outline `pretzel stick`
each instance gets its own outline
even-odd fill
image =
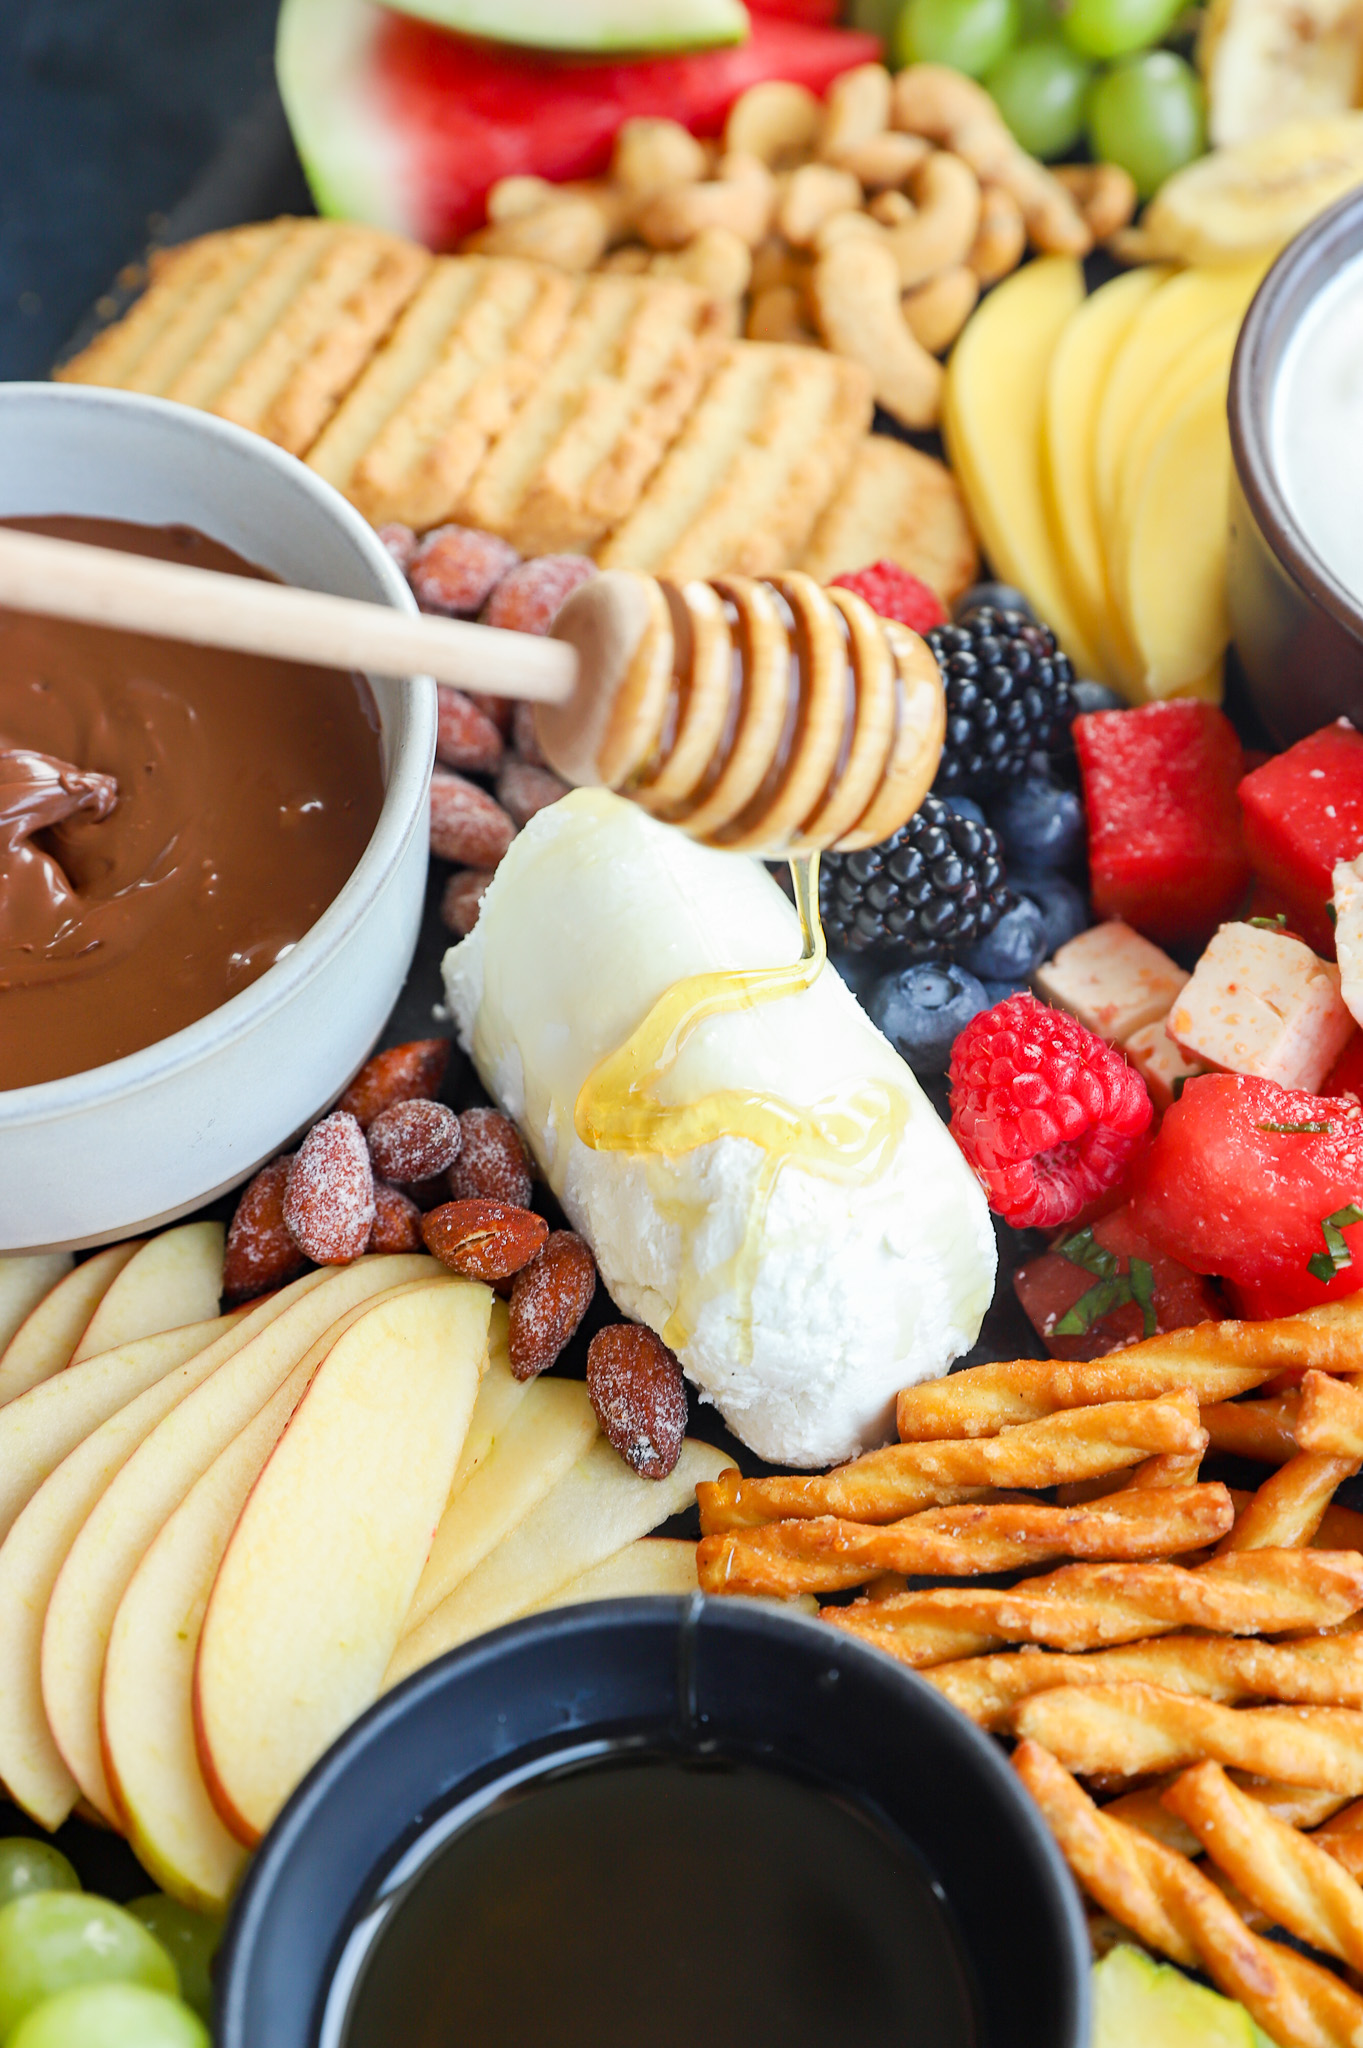
[[[822,1609],[820,1618],[877,1642],[900,1660],[918,1667],[978,1655],[1006,1642],[1041,1642],[1060,1649],[1082,1650],[1135,1641],[1187,1626],[1233,1635],[1251,1635],[1325,1626],[1345,1619],[1363,1605],[1363,1558],[1352,1552],[1266,1551],[1238,1552],[1191,1569],[1168,1563],[1070,1565],[1005,1590],[970,1586],[914,1591],[875,1603]]]
[[[1338,1384],[1327,1375],[1312,1370],[1305,1375],[1296,1427],[1297,1440],[1303,1449],[1355,1461],[1363,1460],[1363,1392],[1351,1385]]]
[[[1325,1850],[1232,1784],[1219,1764],[1208,1760],[1182,1773],[1162,1795],[1162,1803],[1190,1828],[1206,1852],[1242,1894],[1276,1923],[1315,1947],[1356,1967],[1363,1966],[1363,1889]]]
[[[1326,1824],[1315,1831],[1313,1841],[1343,1865],[1356,1880],[1363,1882],[1363,1799],[1347,1806]]]
[[[1150,1338],[1109,1357],[1087,1362],[1019,1360],[970,1367],[943,1379],[902,1390],[897,1401],[898,1432],[905,1442],[982,1435],[1065,1408],[1105,1401],[1153,1397],[1191,1387],[1203,1402],[1221,1402],[1248,1391],[1286,1368],[1347,1372],[1356,1368],[1363,1329],[1363,1298],[1351,1297],[1292,1317],[1269,1321],[1205,1323]]]
[[[1223,1993],[1240,2001],[1280,2048],[1356,2048],[1363,2039],[1363,2002],[1329,1971],[1277,1943],[1251,1933],[1224,1896],[1192,1863],[1096,1807],[1069,1774],[1039,1743],[1023,1741],[1013,1755],[1014,1767],[1040,1806],[1073,1872],[1099,1904],[1149,1946],[1185,1966],[1202,1968]]]
[[[1193,1397],[1189,1394],[1061,1412],[990,1438],[892,1445],[857,1459],[825,1475],[743,1480],[735,1469],[697,1486],[703,1535],[785,1519],[835,1515],[862,1522],[883,1523],[898,1520],[921,1509],[961,1499],[969,1491],[992,1487],[1040,1488],[1134,1465],[1150,1454],[1200,1452],[1206,1443]]]
[[[1363,1551],[1363,1514],[1333,1503],[1326,1510],[1313,1541],[1315,1547],[1327,1549],[1349,1549]]]
[[[1202,1406],[1201,1417],[1212,1450],[1281,1465],[1296,1455],[1299,1447],[1294,1431],[1299,1397],[1290,1394],[1263,1401],[1213,1403]]]
[[[700,1582],[706,1592],[783,1595],[803,1591],[831,1591],[860,1584],[877,1571],[941,1576],[1004,1572],[1059,1557],[1137,1559],[1187,1551],[1213,1541],[1231,1527],[1234,1511],[1225,1487],[1211,1485],[1116,1494],[1090,1506],[1064,1508],[1030,1500],[1017,1504],[955,1506],[928,1511],[882,1527],[828,1517],[784,1522],[702,1538],[696,1555]]]
[[[1299,1706],[1236,1708],[1138,1681],[1084,1688],[1059,1688],[1032,1696],[1013,1711],[1014,1731],[1041,1742],[1081,1777],[1117,1773],[1129,1776],[1184,1767],[1206,1758],[1283,1781],[1356,1795],[1363,1791],[1363,1711],[1337,1707]]]
[[[1102,1809],[1107,1818],[1120,1819],[1181,1854],[1194,1857],[1202,1855],[1202,1844],[1189,1826],[1163,1803],[1163,1792],[1178,1779],[1173,1776],[1108,1802]],[[1237,1787],[1245,1798],[1262,1807],[1293,1830],[1315,1826],[1337,1813],[1346,1795],[1309,1788],[1294,1787],[1251,1777]]]
[[[1202,1452],[1161,1454],[1146,1460],[1128,1475],[1120,1479],[1116,1490],[1125,1491],[1192,1486],[1197,1483],[1202,1459]]]
[[[1305,1451],[1292,1458],[1260,1486],[1219,1546],[1222,1553],[1240,1549],[1301,1547],[1312,1543],[1338,1485],[1358,1470],[1360,1460]],[[1324,1375],[1308,1376],[1324,1380]]]
[[[1347,1705],[1363,1709],[1363,1636],[1329,1636],[1292,1644],[1270,1644],[1251,1637],[1176,1635],[1083,1655],[1032,1649],[959,1661],[926,1671],[924,1677],[980,1726],[997,1733],[1007,1727],[1012,1709],[1024,1699],[1061,1686],[1079,1686],[1137,1680],[1233,1705],[1250,1697],[1296,1704]]]

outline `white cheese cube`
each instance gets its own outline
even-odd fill
[[[1339,969],[1319,959],[1303,942],[1282,933],[1239,922],[1221,926],[1169,1014],[1168,1030],[1186,1054],[1214,1068],[1271,1079],[1288,1088],[1317,1092],[1356,1027],[1341,997]]]
[[[1356,1021],[1363,1022],[1363,854],[1353,863],[1340,862],[1334,868],[1332,878],[1332,898],[1334,911],[1336,952],[1341,975],[1341,992],[1343,1001]]]
[[[1189,1059],[1169,1035],[1165,1020],[1143,1026],[1124,1042],[1123,1051],[1144,1080],[1156,1110],[1162,1113],[1176,1099],[1180,1083],[1207,1071],[1202,1063]]]
[[[1078,934],[1035,972],[1035,985],[1045,1000],[1069,1012],[1094,1033],[1124,1045],[1131,1035],[1146,1025],[1162,1021],[1189,977],[1167,954],[1119,920],[1111,920]]]

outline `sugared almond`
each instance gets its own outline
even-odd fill
[[[675,1468],[684,1441],[687,1418],[687,1395],[677,1359],[652,1331],[639,1324],[613,1325],[595,1334],[589,1346],[586,1379],[589,1398],[604,1434],[623,1459],[642,1477],[660,1481]]]
[[[353,1116],[365,1129],[379,1114],[396,1103],[435,1096],[446,1071],[451,1043],[445,1038],[409,1042],[382,1051],[370,1059],[341,1096],[337,1110]]]
[[[392,1254],[419,1252],[422,1248],[421,1212],[414,1201],[397,1189],[381,1181],[376,1181],[374,1190],[375,1216],[368,1247],[370,1252]]]
[[[596,1266],[590,1249],[582,1238],[570,1231],[554,1231],[515,1279],[509,1305],[509,1351],[512,1374],[519,1380],[529,1380],[553,1365],[576,1331],[593,1298],[596,1284]]]
[[[515,1124],[495,1109],[479,1107],[462,1111],[460,1118],[463,1135],[461,1150],[449,1174],[450,1197],[456,1201],[484,1198],[521,1207],[528,1206],[533,1185],[528,1156]]]
[[[366,1252],[375,1218],[373,1173],[364,1134],[354,1116],[337,1110],[312,1129],[291,1162],[283,1203],[284,1222],[299,1248],[319,1264],[348,1263]]]
[[[283,1209],[284,1196],[293,1155],[288,1154],[271,1161],[256,1174],[240,1197],[226,1236],[223,1272],[223,1295],[232,1304],[282,1285],[303,1271],[308,1262],[285,1225]]]
[[[433,771],[430,788],[430,845],[433,855],[460,865],[488,870],[495,869],[515,837],[516,826],[505,810],[483,790],[459,774],[438,767]]]
[[[541,1217],[527,1209],[491,1200],[453,1201],[427,1213],[422,1220],[422,1235],[427,1249],[453,1272],[492,1284],[520,1272],[547,1240],[548,1226]]]
[[[443,1104],[427,1100],[414,1100],[394,1105],[380,1113],[369,1126],[366,1135],[375,1172],[389,1182],[414,1183],[434,1177],[452,1165],[462,1147],[462,1128],[458,1114]]]

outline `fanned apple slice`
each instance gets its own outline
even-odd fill
[[[105,1772],[121,1823],[139,1859],[164,1890],[197,1910],[221,1912],[228,1902],[247,1853],[224,1826],[209,1796],[197,1757],[193,1709],[193,1674],[198,1642],[213,1582],[234,1527],[258,1477],[326,1353],[356,1320],[375,1311],[369,1300],[352,1309],[324,1334],[266,1404],[198,1479],[152,1541],[128,1584],[115,1616],[104,1663],[100,1703],[101,1742]]]
[[[488,1337],[488,1358],[469,1429],[450,1490],[451,1502],[492,1451],[535,1381],[520,1381],[511,1373],[509,1357],[509,1313],[507,1303],[499,1299],[493,1302]]]
[[[63,1369],[69,1362],[104,1294],[141,1247],[141,1240],[105,1248],[77,1266],[37,1303],[14,1333],[0,1358],[0,1402],[7,1402]]]
[[[547,1602],[565,1586],[693,1503],[695,1485],[732,1465],[731,1457],[698,1440],[686,1440],[675,1470],[661,1482],[639,1478],[603,1437],[597,1441],[538,1506],[420,1626],[403,1636],[384,1676],[384,1690],[458,1644],[514,1619]]]
[[[585,1385],[578,1381],[534,1380],[470,1478],[452,1494],[440,1521],[404,1627],[404,1634],[419,1626],[534,1508],[581,1458],[599,1431]],[[504,1396],[503,1377],[515,1385],[508,1368],[493,1364],[485,1377],[473,1419],[486,1400],[491,1407]]]
[[[100,1300],[72,1355],[72,1363],[136,1339],[210,1318],[217,1313],[221,1294],[225,1225],[213,1222],[199,1222],[171,1228],[145,1242],[117,1275]]]
[[[72,1268],[74,1259],[70,1253],[12,1254],[0,1256],[0,1357],[2,1357],[19,1327],[31,1312]]]
[[[0,1777],[17,1803],[45,1826],[55,1829],[70,1812],[79,1792],[52,1738],[41,1696],[41,1642],[48,1601],[69,1549],[101,1495],[135,1450],[178,1402],[297,1302],[327,1281],[325,1270],[308,1274],[242,1317],[227,1319],[223,1335],[115,1410],[57,1465],[16,1519],[0,1548],[0,1757]],[[95,1359],[80,1371],[95,1376],[101,1362]]]
[[[324,1333],[353,1306],[406,1281],[430,1278],[432,1286],[455,1284],[427,1255],[364,1258],[345,1268],[324,1269],[323,1283],[302,1296],[172,1409],[113,1478],[72,1543],[52,1591],[43,1628],[41,1691],[50,1729],[67,1767],[89,1804],[113,1826],[116,1814],[104,1773],[99,1738],[99,1689],[107,1638],[120,1599],[147,1546],[196,1479],[256,1413]]]
[[[317,1757],[377,1695],[459,1461],[485,1360],[492,1294],[477,1283],[453,1281],[388,1300],[354,1323],[332,1347],[250,1495],[217,1573],[199,1643],[194,1698],[199,1758],[215,1806],[237,1839],[253,1845]]]
[[[536,1612],[599,1600],[654,1595],[681,1595],[699,1590],[695,1542],[682,1539],[646,1537],[637,1540],[575,1578],[527,1611]]]

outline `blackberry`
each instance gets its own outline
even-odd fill
[[[828,943],[833,949],[859,953],[871,948],[891,949],[907,960],[940,959],[990,932],[1011,900],[1003,884],[1003,864],[996,835],[988,826],[952,811],[939,797],[928,795],[915,816],[880,845],[862,851],[823,855],[820,873],[820,908]]]
[[[932,629],[926,636],[941,669],[947,695],[947,729],[943,753],[934,788],[939,793],[987,789],[1025,771],[1031,754],[1054,750],[1066,735],[1075,710],[1071,697],[1072,670],[1050,631],[1024,613],[978,606],[953,624]]]

